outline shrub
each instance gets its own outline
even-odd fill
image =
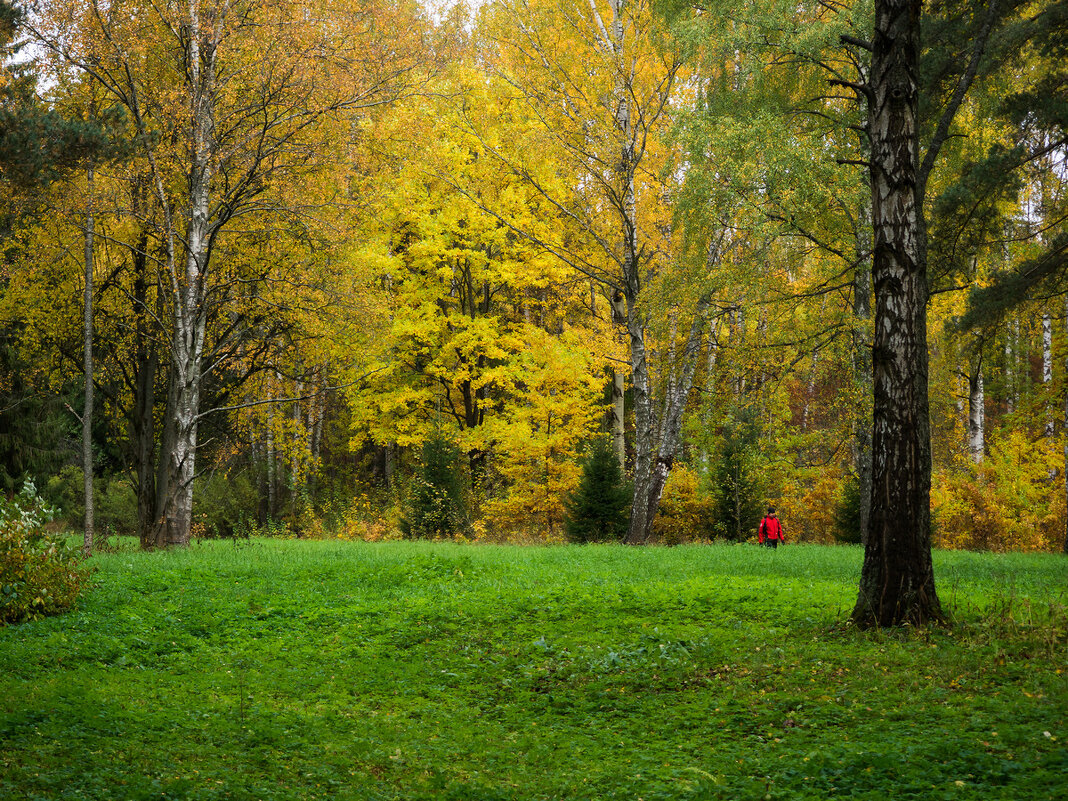
[[[410,494],[405,515],[399,527],[406,538],[445,538],[467,534],[470,530],[465,495],[459,470],[459,452],[456,446],[447,440],[440,431],[436,431],[423,445],[421,460],[411,481]]]
[[[202,529],[202,535],[212,538],[242,536],[247,535],[257,516],[258,495],[255,486],[247,474],[243,472],[230,475],[217,471],[197,480],[194,493],[194,520]]]
[[[565,532],[569,540],[579,543],[621,541],[627,532],[631,493],[624,481],[617,457],[607,437],[600,437],[592,441],[582,464],[582,474],[579,485],[566,504]]]
[[[84,493],[83,472],[81,466],[68,464],[63,467],[59,473],[50,477],[40,491],[40,497],[53,508],[55,519],[65,521],[72,529],[81,526],[84,518]]]
[[[133,485],[128,479],[118,476],[94,479],[94,523],[97,530],[125,535],[133,535],[137,533],[138,512],[136,495]],[[75,465],[66,465],[57,475],[50,477],[40,494],[47,503],[55,508],[55,519],[64,521],[70,528],[81,528],[84,524],[84,488],[82,467]]]
[[[108,531],[123,535],[136,535],[138,530],[138,512],[137,499],[133,485],[128,479],[113,476],[105,482],[96,482],[95,491],[95,523],[103,531]]]
[[[1065,506],[1063,476],[1057,472],[1063,458],[1059,445],[1042,439],[1032,442],[1023,433],[1013,432],[995,441],[982,464],[965,464],[956,469],[935,473],[932,485],[932,504],[935,545],[944,548],[999,551],[1022,550],[1062,550],[1065,534]]]
[[[685,465],[676,464],[669,476],[653,526],[653,530],[658,542],[668,545],[680,544],[711,539],[713,534],[715,515],[715,499],[703,486],[699,474]]]
[[[60,613],[70,608],[78,597],[88,577],[88,571],[81,567],[76,550],[62,536],[45,532],[42,527],[52,518],[55,510],[39,497],[32,482],[27,481],[19,495],[10,500],[0,500],[0,622],[8,623],[29,620]]]

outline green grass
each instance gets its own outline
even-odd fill
[[[67,616],[0,629],[0,798],[10,799],[979,799],[1068,798],[1068,685],[1065,612],[1068,560],[1054,555],[935,554],[939,591],[957,619],[950,630],[860,633],[843,624],[855,598],[860,549],[795,546],[772,551],[749,546],[527,548],[414,543],[352,544],[319,542],[206,543],[178,553],[116,553],[94,557],[96,587]]]

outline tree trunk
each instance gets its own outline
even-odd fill
[[[266,473],[267,521],[273,521],[277,514],[277,461],[274,431],[275,399],[275,381],[279,379],[276,371],[272,371],[267,380],[268,388],[267,424],[265,448],[266,460]]]
[[[625,423],[625,375],[620,369],[613,369],[611,420],[611,432],[614,449],[621,471],[625,472],[626,464]],[[626,304],[622,293],[614,290],[611,301],[612,321],[617,324],[625,324],[627,319]]]
[[[918,179],[918,144],[917,127],[921,0],[877,0],[869,90],[868,129],[871,139],[870,165],[873,224],[873,279],[875,294],[873,365],[873,476],[871,522],[853,620],[860,626],[890,626],[905,623],[922,624],[943,618],[935,588],[930,546],[930,475],[931,461],[928,398],[926,235]]]
[[[653,419],[650,381],[645,340],[645,327],[641,317],[642,312],[637,308],[637,293],[628,293],[627,304],[632,376],[633,400],[635,420],[634,447],[635,452],[634,481],[631,515],[628,532],[625,541],[629,544],[643,544],[649,541],[652,535],[652,520],[650,509],[654,512],[660,496],[656,491],[653,467],[653,453],[656,427]]]
[[[187,222],[183,271],[179,276],[172,246],[171,268],[175,318],[172,338],[173,416],[173,441],[171,449],[165,453],[167,484],[156,541],[161,546],[184,546],[189,543],[191,532],[195,467],[203,373],[203,361],[206,327],[207,272],[212,232],[210,194],[213,171],[215,80],[217,48],[222,29],[214,30],[212,24],[202,25],[197,4],[190,2],[185,57],[186,79],[189,92],[190,166],[188,177],[189,216]]]
[[[164,524],[158,543],[166,547],[189,545],[193,515],[193,486],[198,433],[198,420],[201,389],[201,368],[199,354],[191,348],[180,355],[178,389],[175,422],[175,440],[168,459],[168,478],[169,490],[163,516]]]
[[[154,335],[152,317],[148,310],[149,296],[148,254],[148,226],[142,228],[136,250],[132,253],[133,274],[132,300],[135,311],[134,327],[135,357],[132,412],[130,418],[130,438],[136,485],[135,490],[138,507],[138,537],[142,548],[154,547],[154,535],[159,506],[156,495],[155,448],[155,392],[157,375],[160,366],[159,352]],[[133,190],[133,216],[137,217],[143,189],[136,181]],[[162,319],[162,299],[156,292],[156,319]]]
[[[1008,414],[1014,414],[1018,402],[1017,379],[1017,358],[1018,320],[1007,320],[1007,329],[1004,348],[1005,366],[1005,376],[1006,410]]]
[[[154,395],[156,372],[158,368],[158,357],[153,347],[148,359],[138,364],[135,380],[135,394],[131,430],[137,486],[136,491],[138,507],[138,531],[141,547],[148,548],[154,546],[153,535],[157,516],[156,479],[154,468],[155,444]]]
[[[176,438],[176,411],[178,394],[176,374],[172,366],[167,375],[167,400],[163,420],[163,427],[156,466],[154,512],[151,535],[142,542],[142,547],[164,547],[166,543],[164,535],[164,517],[170,493],[171,476],[169,468],[169,460]]]
[[[1052,319],[1048,312],[1042,315],[1043,363],[1043,384],[1048,393],[1052,383],[1053,348]],[[1052,438],[1055,433],[1055,427],[1052,404],[1047,399],[1046,406],[1046,419],[1044,434],[1047,438]]]
[[[84,269],[85,277],[83,312],[84,381],[84,407],[82,419],[82,456],[85,510],[82,555],[87,558],[92,554],[94,543],[94,513],[92,428],[94,397],[93,374],[93,300],[94,278],[94,244],[95,224],[93,207],[94,170],[91,165],[87,169],[87,185],[86,216],[84,238]]]
[[[981,464],[985,453],[985,401],[984,384],[982,368],[982,353],[976,356],[975,364],[968,377],[969,393],[969,418],[968,449],[971,460],[976,464]]]
[[[868,326],[871,316],[871,265],[867,258],[861,259],[861,255],[870,252],[870,241],[860,241],[858,236],[857,252],[858,261],[854,275],[854,289],[853,307],[854,317],[853,348],[854,368],[856,379],[867,396],[871,397],[872,377],[872,358]],[[858,416],[853,438],[853,460],[858,482],[860,541],[865,546],[868,540],[871,504],[872,470],[871,437],[872,431],[871,420],[866,412]],[[865,213],[865,219],[869,218],[871,214]]]
[[[684,410],[692,387],[701,350],[702,335],[709,302],[707,296],[699,302],[683,352],[677,379],[668,384],[660,417],[659,443],[655,441],[655,424],[649,388],[649,378],[644,348],[644,328],[636,325],[632,337],[632,362],[634,369],[635,402],[637,429],[642,429],[644,435],[635,435],[637,457],[635,469],[635,486],[630,525],[626,539],[627,544],[641,544],[653,541],[653,522],[680,443]],[[628,312],[632,319],[637,319],[637,311],[631,305]],[[656,446],[655,461],[652,454]]]

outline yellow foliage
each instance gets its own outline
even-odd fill
[[[715,504],[712,494],[702,491],[700,474],[686,465],[676,464],[669,476],[661,500],[659,511],[652,527],[658,543],[670,545],[710,540],[715,512]]]
[[[562,542],[566,497],[577,487],[581,471],[574,459],[579,443],[591,434],[602,409],[597,401],[602,388],[603,378],[590,355],[568,331],[557,337],[531,325],[524,334],[526,345],[519,358],[517,375],[521,377],[521,389],[516,398],[500,415],[487,422],[486,435],[493,443],[498,473],[505,482],[503,493],[484,504],[485,528],[497,534],[521,534],[547,541]]]
[[[1059,438],[1042,438],[1033,443],[1024,433],[1012,432],[996,442],[984,462],[954,471],[939,471],[934,476],[932,484],[932,511],[935,545],[944,548],[1000,551],[1021,550],[1057,551],[1063,547],[1066,523],[1063,447]]]
[[[794,478],[785,483],[777,505],[778,516],[782,522],[787,542],[835,543],[835,512],[840,503],[845,477],[840,468],[828,466],[805,480]],[[753,528],[754,538],[759,521],[755,521]]]
[[[341,508],[328,509],[326,515],[334,519],[329,523],[321,516],[315,517],[305,528],[305,535],[311,538],[331,538],[346,541],[358,541],[373,542],[402,539],[399,527],[400,510],[396,503],[384,508],[364,492],[356,495]]]

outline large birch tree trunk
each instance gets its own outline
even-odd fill
[[[884,626],[940,620],[943,616],[935,588],[930,545],[930,479],[931,453],[928,411],[928,390],[926,237],[918,178],[919,168],[917,127],[921,0],[877,0],[869,90],[868,129],[872,141],[870,166],[873,222],[873,279],[875,298],[873,357],[873,478],[870,529],[853,621],[862,626]]]
[[[172,345],[172,371],[174,378],[173,445],[166,455],[167,489],[156,539],[159,546],[184,546],[190,542],[194,479],[203,372],[203,360],[206,324],[206,275],[211,232],[210,190],[213,173],[213,152],[216,54],[224,20],[213,18],[210,23],[201,20],[197,0],[190,0],[185,61],[190,123],[188,188],[189,216],[187,223],[182,274],[172,274],[175,309]]]

